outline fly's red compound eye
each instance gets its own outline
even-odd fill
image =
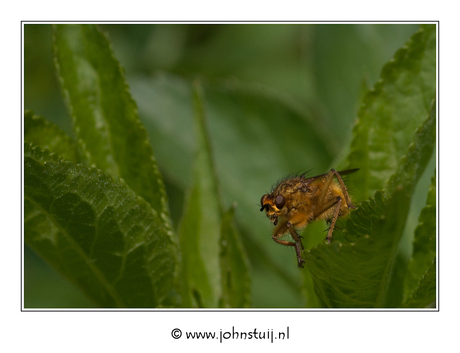
[[[282,209],[284,207],[285,203],[285,199],[283,195],[280,195],[276,196],[275,200],[275,204],[278,209]]]

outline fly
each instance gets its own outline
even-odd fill
[[[272,238],[277,243],[288,246],[294,246],[299,267],[304,267],[305,262],[301,256],[303,248],[300,235],[295,231],[303,229],[311,222],[319,219],[323,219],[330,224],[326,238],[328,245],[332,240],[332,234],[338,217],[345,216],[351,209],[355,209],[341,176],[353,173],[360,169],[351,169],[339,172],[332,168],[328,173],[307,178],[303,175],[289,178],[282,181],[269,193],[262,196],[260,212],[265,210],[267,216],[275,226]],[[278,238],[289,232],[294,241],[283,240]]]

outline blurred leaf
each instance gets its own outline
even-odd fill
[[[329,245],[324,242],[319,245],[306,254],[306,264],[311,273],[319,300],[327,307],[392,307],[400,303],[400,298],[395,298],[395,294],[389,290],[397,257],[397,246],[404,230],[414,188],[425,168],[435,147],[436,135],[436,106],[433,104],[429,115],[417,130],[415,135],[414,142],[410,144],[407,153],[400,161],[395,173],[390,179],[387,191],[388,197],[384,196],[383,192],[376,192],[374,198],[361,203],[356,211],[352,212],[346,224],[345,237],[350,242],[344,243],[336,241]],[[396,288],[400,284],[393,284]]]
[[[251,267],[251,271],[270,272],[275,276],[270,281],[275,288],[270,294],[272,305],[279,305],[278,297],[282,295],[297,306],[300,301],[298,270],[295,266],[290,267],[284,266],[293,254],[279,249],[271,238],[271,224],[259,210],[258,204],[261,198],[278,179],[297,171],[305,171],[312,168],[320,174],[326,170],[332,159],[332,154],[324,140],[322,131],[318,131],[315,124],[310,124],[310,117],[294,103],[285,97],[264,87],[247,85],[237,82],[222,82],[214,85],[204,84],[207,107],[206,114],[216,171],[224,204],[238,203],[235,218],[239,228],[244,235],[244,245],[256,244],[258,250],[250,252],[251,264],[255,258],[259,265]],[[141,78],[133,79],[131,86],[139,105],[140,114],[149,132],[153,146],[165,176],[185,189],[190,185],[193,146],[191,137],[193,112],[188,106],[191,101],[191,95],[187,89],[188,81],[167,73],[160,73],[148,80]],[[260,301],[267,297],[267,292],[259,287],[253,287],[253,291],[260,291]],[[168,148],[161,147],[166,144]]]
[[[158,162],[162,167],[165,178],[177,184],[185,190],[191,183],[193,153],[195,146],[193,120],[194,122],[193,100],[190,82],[180,77],[165,73],[161,73],[149,80],[142,77],[135,79],[131,84],[133,93],[139,106],[140,115],[149,134],[150,140],[155,151]]]
[[[171,230],[166,192],[146,132],[139,119],[136,104],[131,96],[121,67],[115,58],[108,39],[93,25],[73,25],[66,24],[53,26],[53,46],[56,66],[65,100],[73,122],[78,144],[90,166],[95,166],[115,177],[123,178],[135,192],[149,202],[163,220],[167,230]]]
[[[172,236],[164,230],[163,222],[149,204],[135,194],[122,180],[118,181],[97,169],[92,169],[66,161],[59,161],[57,155],[49,153],[26,143],[24,147],[24,230],[26,243],[75,284],[82,288],[85,293],[102,307],[155,307],[171,301],[173,279],[175,274],[177,261],[176,246]]]
[[[118,26],[112,26],[110,32],[118,56],[125,66],[136,65],[138,69],[150,73],[159,70],[167,70],[185,77],[198,74],[209,82],[221,79],[230,80],[237,78],[243,82],[255,82],[287,95],[303,106],[302,110],[315,112],[314,120],[328,133],[327,143],[333,147],[334,155],[343,149],[343,144],[348,140],[358,101],[358,85],[364,79],[371,83],[377,81],[380,69],[394,53],[418,28],[417,24],[278,24],[257,24],[183,25],[165,24],[150,26],[124,26],[123,30]],[[135,41],[126,36],[131,30],[135,36]],[[151,35],[147,40],[146,33]]]
[[[24,70],[23,77],[23,103],[24,109],[32,110],[42,116],[45,116],[47,120],[57,125],[65,132],[70,135],[72,132],[71,122],[66,113],[66,108],[59,91],[59,83],[56,77],[55,66],[53,61],[52,40],[51,42],[52,25],[40,23],[31,24],[29,23],[24,23],[23,28],[23,65]]]
[[[410,41],[396,53],[394,59],[383,67],[380,80],[365,96],[361,107],[358,113],[358,119],[354,128],[350,154],[347,159],[347,167],[360,167],[360,173],[350,180],[349,187],[354,190],[355,199],[361,200],[366,198],[377,190],[381,189],[384,183],[395,171],[399,160],[406,150],[413,137],[413,132],[422,121],[430,109],[431,101],[435,95],[436,83],[436,25],[423,25],[419,31],[413,35]]]
[[[236,204],[230,208],[223,216],[221,230],[220,250],[222,286],[223,290],[222,295],[222,306],[229,308],[242,308],[250,306],[250,280],[248,259],[242,244],[240,237],[233,224],[233,218]]]
[[[419,217],[419,224],[415,230],[415,236],[413,244],[413,252],[408,267],[408,273],[405,284],[405,300],[410,296],[417,296],[419,300],[423,299],[419,293],[416,295],[414,291],[419,290],[420,283],[426,275],[430,267],[434,266],[434,279],[436,282],[436,265],[435,261],[436,255],[436,172],[431,181],[431,186],[427,196],[426,205],[422,210]],[[432,302],[436,298],[427,298],[423,307]],[[405,306],[411,306],[410,301]]]
[[[24,246],[23,267],[24,272],[23,279],[23,302],[24,308],[74,308],[96,308],[99,306],[86,295],[80,288],[69,281],[60,273],[52,267],[32,249],[28,246]],[[27,200],[24,204],[26,210],[28,209]]]
[[[382,67],[419,27],[418,23],[406,24],[398,23],[385,25],[372,23],[349,24],[337,23],[332,25],[328,24],[322,24],[312,25],[312,34],[305,36],[303,52],[305,59],[310,65],[313,77],[311,88],[298,92],[303,94],[317,110],[323,124],[329,132],[339,151],[344,150],[344,144],[349,142],[349,134],[359,106],[362,96],[360,85],[365,85],[365,92],[379,79],[379,74]],[[346,152],[342,157],[346,156]]]
[[[217,183],[212,160],[211,149],[205,125],[203,92],[199,83],[195,83],[193,93],[195,112],[195,129],[197,145],[194,164],[192,185],[188,192],[184,213],[179,228],[179,235],[183,262],[182,273],[184,281],[183,306],[188,307],[204,307],[209,308],[218,307],[218,300],[221,296],[221,281],[219,253],[219,243],[222,213],[218,198]]]
[[[57,154],[68,161],[79,162],[78,152],[74,141],[68,136],[57,126],[47,121],[45,118],[35,115],[30,111],[26,111],[24,115],[24,140],[30,142],[44,149],[48,150]]]

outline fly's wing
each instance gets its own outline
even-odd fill
[[[305,178],[305,181],[303,181],[307,184],[310,184],[316,179],[324,177],[329,173],[326,173],[312,177],[308,178],[303,177]],[[351,174],[359,170],[359,168],[354,168],[356,169],[350,169],[342,171],[338,171],[338,173],[342,176]]]
[[[354,168],[356,169],[351,169],[342,171],[338,171],[338,172],[341,176],[344,175],[348,175],[353,173],[359,170],[359,168]]]

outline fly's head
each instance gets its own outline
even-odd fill
[[[274,225],[277,225],[278,219],[286,202],[286,200],[284,196],[280,194],[275,195],[274,193],[269,193],[271,194],[266,194],[262,196],[261,201],[261,207],[260,211],[265,211],[267,216]]]

